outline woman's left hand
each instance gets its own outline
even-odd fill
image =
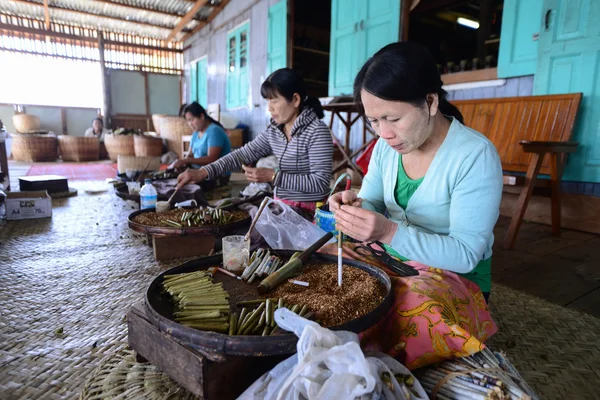
[[[358,207],[346,205],[342,205],[339,209],[335,211],[336,228],[353,238],[360,241],[380,241],[386,244],[390,244],[397,230],[397,224],[381,214]]]
[[[254,168],[246,166],[243,166],[245,173],[246,178],[251,182],[260,183],[271,183],[275,174],[275,170],[270,168]]]

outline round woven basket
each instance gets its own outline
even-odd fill
[[[165,114],[152,114],[152,120],[154,128],[154,131],[160,135],[161,135],[160,128],[160,119],[163,117],[168,116]]]
[[[139,157],[150,156],[161,156],[162,154],[163,143],[161,138],[159,138],[148,136],[134,136],[134,146],[135,156]]]
[[[160,128],[159,128],[161,137],[167,139],[168,149],[177,154],[180,159],[182,156],[182,136],[189,135],[193,133],[191,129],[184,118],[171,116],[162,116],[159,122]]]
[[[17,114],[12,117],[15,128],[17,132],[22,133],[26,133],[40,130],[40,119],[38,116],[27,114]]]
[[[135,156],[134,141],[134,137],[131,135],[118,135],[106,134],[104,140],[104,141],[109,158],[113,161],[117,161],[119,155],[128,156]]]
[[[58,157],[58,149],[57,138],[53,136],[39,135],[22,135],[16,134],[12,136],[12,151],[13,159],[17,161],[31,162],[50,161],[55,161]]]
[[[59,154],[64,161],[74,161],[78,162],[83,161],[95,161],[99,159],[99,153],[100,143],[97,138],[89,137],[78,137],[62,135],[58,137]]]

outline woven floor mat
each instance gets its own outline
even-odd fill
[[[508,358],[541,399],[600,399],[600,319],[577,311],[565,308],[536,297],[524,294],[501,285],[494,285],[490,302],[492,314],[499,327],[499,331],[487,343],[493,350],[506,352]]]
[[[125,349],[114,353],[101,362],[84,387],[80,399],[85,400],[97,400],[109,398],[127,400],[131,399],[160,400],[164,399],[175,400],[192,400],[197,398],[149,363],[137,363],[133,350]]]
[[[69,199],[53,200],[53,218],[46,219],[0,222],[0,391],[2,399],[24,398],[43,399],[74,398],[79,394],[85,382],[101,358],[120,349],[126,339],[126,327],[124,317],[129,306],[142,298],[143,292],[152,279],[163,269],[182,263],[182,259],[161,263],[154,261],[151,249],[145,243],[146,237],[128,230],[126,219],[135,204],[118,199],[112,192],[94,196],[85,193],[86,182],[72,182],[80,191],[80,195]]]
[[[134,203],[121,200],[112,193],[92,195],[85,192],[86,182],[75,181],[71,185],[80,191],[77,197],[53,201],[53,219],[0,222],[0,394],[2,399],[45,399],[76,398],[86,386],[86,395],[98,396],[104,371],[133,368],[144,373],[146,385],[158,382],[163,386],[157,393],[170,393],[171,383],[146,364],[135,365],[125,350],[126,326],[123,318],[131,304],[140,300],[150,280],[163,269],[182,263],[183,259],[160,263],[155,261],[144,236],[132,232],[127,228],[126,216],[133,211]],[[493,314],[501,329],[491,342],[493,349],[506,351],[510,360],[541,398],[600,399],[600,379],[597,362],[600,351],[600,320],[497,285],[492,293]],[[132,391],[143,397],[143,390],[132,385]],[[186,392],[176,392],[172,398],[185,398]],[[101,359],[107,361],[97,369]]]

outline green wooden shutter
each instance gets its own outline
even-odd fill
[[[204,57],[196,63],[197,69],[197,95],[198,101],[202,106],[207,107],[207,59],[208,58]]]
[[[249,23],[245,23],[240,29],[239,34],[239,44],[240,42],[238,57],[238,79],[239,89],[237,107],[245,107],[249,105],[249,91],[250,77],[249,72],[250,48],[250,40]]]
[[[359,18],[356,4],[358,0],[332,0],[330,59],[329,78],[329,95],[350,94],[352,91],[352,86],[356,71],[355,60],[359,58],[358,53],[359,51],[357,38],[358,22]]]
[[[268,31],[267,76],[276,70],[287,66],[287,43],[288,39],[287,28],[287,0],[280,0],[280,2],[274,5],[269,8],[268,27]]]
[[[237,83],[238,72],[237,51],[239,42],[236,34],[238,30],[236,30],[229,33],[227,39],[227,74],[226,97],[226,108],[235,108],[237,102],[239,91],[239,87]]]
[[[542,20],[542,6],[543,0],[505,0],[502,17],[501,39],[500,46],[498,64],[498,77],[503,78],[527,75],[533,75],[536,70],[538,55],[538,39],[541,28]]]
[[[331,43],[330,50],[329,95],[351,94],[354,78],[368,57],[385,45],[399,40],[400,30],[400,20],[401,0],[332,0]]]
[[[190,92],[189,90],[190,96],[190,103],[196,101],[198,101],[197,90],[198,86],[197,77],[197,63],[193,62],[190,65]]]
[[[564,0],[544,0],[543,14],[548,16],[548,24],[541,30],[539,44],[539,59],[534,79],[534,94],[554,94],[582,92],[583,96],[579,111],[575,130],[572,140],[581,144],[575,153],[569,155],[568,163],[564,173],[564,179],[587,182],[600,182],[600,104],[598,100],[600,92],[600,25],[597,20],[600,13],[600,0],[590,0],[569,1]],[[553,123],[560,123],[560,116],[556,116],[557,120]]]
[[[241,26],[229,32],[227,38],[227,76],[226,99],[226,107],[229,109],[247,106],[249,101],[249,56],[250,58],[249,43],[250,39],[249,34],[249,21]]]

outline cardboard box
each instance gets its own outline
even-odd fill
[[[7,193],[6,201],[6,214],[7,220],[18,220],[25,219],[46,218],[52,216],[52,205],[51,198],[47,191],[33,191],[31,192],[11,192]]]

